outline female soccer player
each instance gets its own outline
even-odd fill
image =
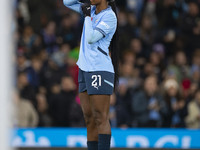
[[[71,9],[84,14],[85,18],[82,34],[80,50],[79,59],[77,63],[79,67],[79,75],[78,79],[79,83],[79,89],[81,104],[87,128],[87,140],[88,150],[109,150],[110,148],[111,130],[108,113],[109,113],[110,95],[112,95],[117,74],[118,63],[117,50],[116,43],[117,45],[117,36],[116,31],[117,27],[116,6],[114,0],[91,0],[87,2],[81,3],[77,0],[64,0],[64,5]],[[111,53],[111,59],[110,57],[109,48]],[[84,2],[84,0],[80,1]]]

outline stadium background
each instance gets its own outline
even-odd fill
[[[200,0],[116,0],[118,8],[120,60],[120,77],[117,91],[112,97],[110,111],[110,121],[113,128],[164,128],[191,128],[200,129],[200,93],[199,89],[200,77]],[[64,6],[62,0],[16,0],[16,25],[17,29],[14,36],[16,43],[16,85],[18,90],[15,101],[16,111],[14,114],[14,126],[18,128],[53,127],[85,127],[77,91],[78,85],[77,81],[78,71],[76,64],[78,56],[81,33],[84,18]]]

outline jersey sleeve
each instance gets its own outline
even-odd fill
[[[110,33],[116,30],[117,24],[117,19],[115,15],[111,13],[107,13],[109,14],[106,14],[102,17],[100,22],[98,24],[95,29],[96,30],[100,32],[105,36]]]
[[[85,31],[87,35],[86,38],[89,44],[90,44],[94,43],[98,41],[102,38],[103,38],[103,34],[102,34],[98,31],[97,30],[93,30],[91,18],[87,16],[86,18],[85,16]]]
[[[81,3],[77,0],[63,0],[63,4],[67,7],[79,13],[82,13],[80,7],[81,7]]]

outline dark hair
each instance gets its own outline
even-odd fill
[[[115,34],[114,34],[111,42],[109,48],[111,55],[112,63],[114,67],[115,75],[115,89],[116,87],[117,82],[118,84],[119,72],[119,54],[118,39],[118,20],[117,22],[117,28]],[[113,11],[115,12],[117,18],[117,10],[115,0],[107,0],[109,5],[110,5]]]

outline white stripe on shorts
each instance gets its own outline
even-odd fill
[[[111,82],[104,79],[104,82],[108,84],[113,87],[114,87],[113,83],[111,83]]]

